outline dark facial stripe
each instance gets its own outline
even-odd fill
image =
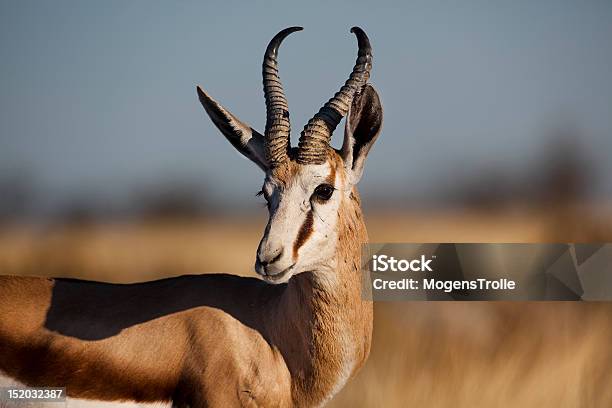
[[[307,214],[305,219],[300,229],[295,242],[293,246],[293,259],[296,261],[299,249],[307,240],[313,232],[313,211],[314,210],[310,209]]]

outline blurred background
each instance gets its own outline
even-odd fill
[[[63,276],[117,282],[134,282],[188,273],[227,272],[253,276],[254,254],[267,217],[261,198],[254,197],[263,180],[261,172],[232,148],[207,118],[196,97],[195,84],[201,85],[241,119],[260,131],[264,128],[265,108],[261,86],[261,61],[266,44],[277,31],[292,24],[306,27],[286,40],[279,55],[280,72],[291,108],[294,144],[303,125],[345,81],[356,58],[356,42],[348,29],[359,24],[371,38],[375,58],[371,81],[379,91],[386,112],[383,133],[371,153],[360,188],[371,242],[603,242],[612,240],[612,27],[612,3],[606,1],[478,2],[310,2],[306,5],[271,1],[246,3],[199,1],[108,1],[102,2],[56,1],[0,1],[0,274]],[[611,304],[521,303],[415,303],[375,304],[375,333],[372,355],[364,370],[331,404],[338,406],[553,406],[557,407],[612,406]],[[343,132],[337,131],[332,142],[339,148]]]

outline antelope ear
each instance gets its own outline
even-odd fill
[[[349,175],[352,184],[356,184],[361,178],[363,171],[366,157],[377,138],[382,127],[383,111],[377,91],[370,84],[366,84],[362,89],[360,93],[354,97],[346,119],[344,141],[340,154],[344,161],[345,167]]]
[[[257,131],[242,122],[207,94],[198,86],[197,91],[199,99],[205,110],[213,122],[231,144],[242,154],[258,165],[262,170],[267,171],[269,167],[265,157],[264,142],[264,137]]]

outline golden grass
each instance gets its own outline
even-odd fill
[[[512,303],[409,302],[389,304],[375,304],[375,326],[372,353],[364,369],[329,405],[335,407],[608,407],[612,406],[612,347],[612,304],[586,304],[562,302],[540,303]]]
[[[371,357],[361,372],[329,405],[337,407],[612,407],[612,304],[555,302],[525,303],[400,302],[375,304],[375,327]],[[251,276],[255,252],[265,221],[262,215],[259,219],[207,220],[177,223],[114,224],[56,228],[14,227],[0,230],[0,274],[62,276],[118,282],[140,281],[188,273],[225,272]],[[550,213],[504,214],[452,213],[422,214],[379,214],[366,217],[372,242],[552,242],[612,240],[605,223],[581,223]]]

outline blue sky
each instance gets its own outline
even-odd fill
[[[186,179],[201,181],[211,196],[219,200],[247,200],[263,181],[257,168],[238,156],[208,120],[196,98],[195,85],[200,84],[244,121],[262,131],[266,112],[261,89],[261,59],[267,42],[281,28],[300,24],[306,29],[287,38],[280,52],[279,64],[291,111],[294,142],[309,117],[338,89],[348,75],[356,57],[356,42],[349,30],[354,24],[364,28],[372,40],[375,60],[371,81],[380,92],[385,110],[384,132],[371,154],[362,187],[365,195],[383,194],[387,191],[406,191],[418,196],[453,183],[454,177],[496,166],[519,174],[536,161],[549,141],[546,135],[562,121],[576,125],[582,132],[582,141],[601,178],[598,189],[612,193],[612,3],[608,1],[420,2],[307,2],[113,1],[0,1],[0,174],[26,173],[53,198],[77,192],[116,196],[155,181]],[[337,131],[333,139],[338,146],[342,132]]]

